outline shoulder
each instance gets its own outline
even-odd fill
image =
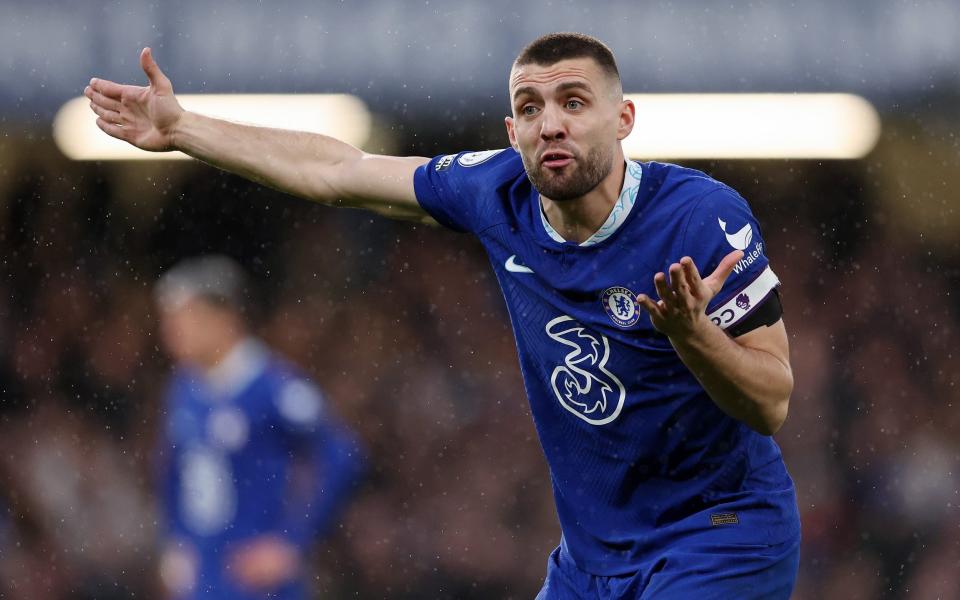
[[[712,203],[723,202],[727,198],[737,198],[742,201],[742,197],[730,186],[699,170],[668,163],[651,162],[643,163],[644,178],[649,177],[651,185],[656,185],[660,195],[671,200],[673,204],[694,205],[705,200]]]
[[[502,217],[502,199],[509,197],[518,183],[527,181],[521,157],[513,148],[471,152],[463,152],[438,156],[417,169],[414,179],[416,197],[422,208],[439,223],[455,230],[476,232],[488,226]]]
[[[298,368],[278,356],[272,356],[266,372],[266,376],[271,390],[271,396],[274,408],[279,416],[292,424],[301,425],[313,424],[321,418],[325,411],[326,400],[323,392],[320,387]]]
[[[427,171],[431,171],[442,176],[470,182],[495,183],[499,181],[511,180],[524,171],[521,156],[512,148],[477,151],[464,151],[453,154],[442,155],[435,158],[421,168]]]
[[[283,356],[271,351],[265,369],[264,367],[263,377],[268,387],[278,393],[293,384],[302,385],[307,385],[318,387],[312,380],[310,376],[299,367],[291,362]]]
[[[648,237],[669,240],[673,243],[682,243],[688,231],[708,226],[711,221],[716,228],[717,218],[728,214],[749,212],[746,202],[733,188],[698,170],[672,164],[652,162],[641,163],[640,198],[643,225],[649,233]],[[739,216],[733,220],[740,221]]]
[[[669,211],[675,219],[682,220],[684,226],[693,225],[710,220],[714,222],[728,212],[739,215],[750,212],[748,203],[735,189],[703,172],[698,170],[667,163],[644,163],[644,178],[649,177],[648,185],[656,186],[659,207]]]

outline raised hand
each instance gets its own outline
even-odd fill
[[[657,303],[643,293],[638,296],[638,302],[650,315],[651,321],[656,329],[671,338],[689,335],[709,323],[705,313],[708,303],[722,288],[737,262],[743,257],[743,251],[735,250],[724,257],[713,273],[702,279],[691,257],[683,257],[679,263],[673,263],[669,269],[669,283],[664,273],[657,273],[654,278],[654,284],[660,299]]]
[[[96,124],[108,135],[149,151],[166,151],[175,149],[173,143],[173,134],[175,127],[184,111],[175,98],[171,82],[163,73],[153,58],[150,48],[144,48],[140,56],[140,63],[149,80],[149,86],[122,85],[111,81],[94,78],[84,90],[84,94],[91,102],[91,108],[98,117]]]

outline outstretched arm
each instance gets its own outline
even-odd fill
[[[782,319],[768,327],[762,327],[733,339],[707,318],[705,310],[710,300],[719,292],[743,252],[734,251],[724,258],[713,274],[702,280],[692,259],[686,256],[669,268],[670,281],[663,273],[656,274],[654,281],[660,300],[656,302],[643,294],[638,297],[639,303],[647,310],[656,329],[668,336],[681,359],[720,408],[762,434],[771,435],[781,427],[786,417],[793,382],[786,331]]]
[[[413,176],[415,169],[429,160],[421,157],[394,157],[369,154],[336,139],[318,134],[238,124],[185,111],[176,100],[171,83],[154,60],[148,47],[140,55],[141,66],[149,79],[149,86],[124,85],[101,79],[93,79],[84,91],[98,117],[97,124],[105,133],[148,151],[178,150],[220,168],[293,195],[327,204],[369,209],[386,216],[432,222],[431,218],[420,208],[414,193]]]

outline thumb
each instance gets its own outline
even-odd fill
[[[146,74],[151,85],[151,87],[165,89],[172,87],[168,78],[163,73],[153,57],[151,48],[145,47],[142,51],[140,57],[140,63],[143,70]]]
[[[735,250],[725,256],[711,275],[703,281],[712,291],[715,296],[721,290],[726,280],[732,272],[734,267],[744,254],[741,250]]]

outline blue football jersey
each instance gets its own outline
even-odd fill
[[[196,559],[197,582],[184,598],[258,598],[264,596],[242,588],[230,573],[231,551],[259,535],[280,536],[303,548],[329,531],[360,474],[361,452],[356,437],[331,415],[322,392],[299,372],[256,341],[248,340],[232,351],[224,362],[232,363],[215,378],[188,368],[178,368],[167,391],[165,435],[159,447],[165,514],[166,535],[171,543],[184,543]],[[304,597],[303,582],[292,582],[280,590],[271,590],[271,597],[288,599]]]
[[[760,228],[745,201],[735,191],[700,172],[669,164],[629,162],[623,190],[606,224],[584,245],[564,241],[551,230],[540,208],[539,195],[526,176],[520,156],[512,149],[439,156],[415,171],[415,191],[420,205],[443,226],[475,234],[485,247],[506,300],[516,340],[523,378],[539,437],[549,464],[564,548],[581,569],[599,575],[627,574],[668,546],[725,543],[767,545],[799,537],[799,521],[794,489],[776,443],[720,411],[677,355],[667,337],[656,331],[635,300],[640,293],[658,298],[652,279],[682,257],[690,255],[704,277],[713,271],[725,255],[738,248],[745,254],[706,312],[722,329],[737,325],[780,284],[768,263]]]

